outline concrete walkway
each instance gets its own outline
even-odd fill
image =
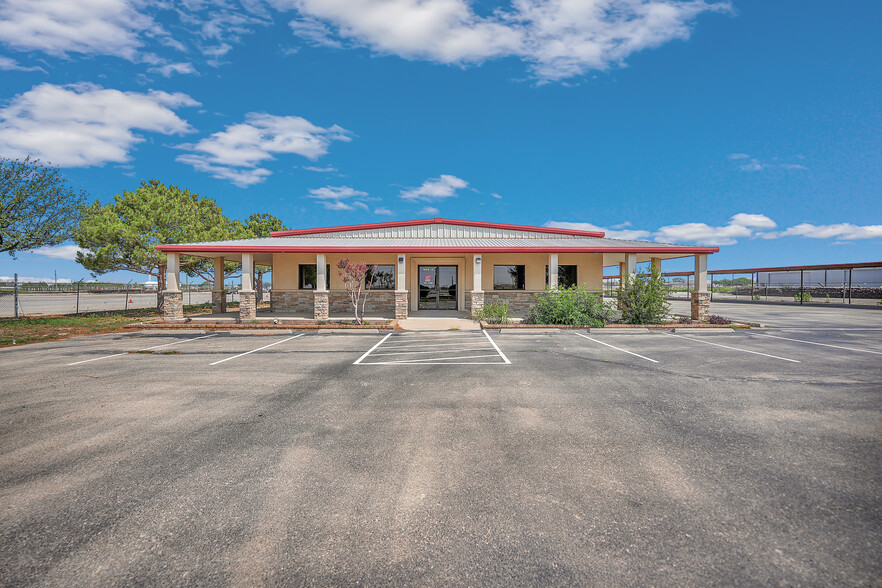
[[[411,311],[407,319],[399,320],[398,323],[402,329],[416,331],[480,330],[480,324],[468,318],[468,314],[460,311]]]

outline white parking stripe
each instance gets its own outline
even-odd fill
[[[461,342],[454,343],[440,343],[415,345],[401,344],[399,343],[395,344],[387,343],[384,348],[413,348],[434,347],[457,346],[469,344],[461,341]],[[482,337],[479,342],[484,343],[484,339]]]
[[[305,335],[305,333],[300,333],[300,334],[266,345],[256,349],[239,354],[214,362],[208,365],[212,366],[234,359],[280,344]]]
[[[378,347],[394,333],[389,333],[354,362],[353,365],[360,364],[365,358],[369,356],[372,351]]]
[[[483,339],[483,336],[479,335],[464,337],[439,337],[415,339],[407,338],[396,335],[386,346],[395,344],[400,345],[409,345],[413,343],[437,342],[442,341],[464,341],[478,339]]]
[[[630,351],[613,346],[609,344],[587,336],[583,334],[579,333],[574,333],[577,335],[592,341],[611,348],[640,358],[654,363],[659,363],[658,361],[638,354]]]
[[[835,345],[802,340],[795,339],[771,335],[763,333],[751,333],[759,336],[768,337],[802,343],[822,346],[857,352],[861,352],[882,355],[882,352],[862,349],[858,349]]]
[[[484,334],[502,358],[506,364],[511,364],[510,360],[506,357],[495,342],[489,335],[487,331],[483,331]]]
[[[728,346],[720,344],[684,336],[671,333],[667,333],[668,335],[681,338],[706,344],[743,352],[767,357],[781,360],[795,363],[799,363],[801,361],[773,355],[750,350]]]
[[[217,336],[220,333],[215,333],[206,335],[159,345],[132,351],[123,352],[95,358],[74,362],[66,365],[70,366],[95,361],[102,359],[110,358],[125,355],[132,353],[136,353],[150,350],[165,347],[199,339]]]
[[[420,351],[401,351],[389,353],[372,353],[373,357],[379,356],[398,355],[423,354],[432,353],[451,353],[463,351],[477,351],[484,350],[489,351],[493,350],[492,348],[480,347],[461,347],[456,349],[438,350],[436,349]],[[388,350],[388,346],[383,348]]]
[[[448,362],[454,360],[482,358],[490,358],[488,357],[498,358],[499,354],[482,355],[477,355],[443,358],[426,358],[407,360],[399,360],[380,362],[372,362],[364,365],[398,364],[409,363],[420,363],[424,364],[429,363]],[[500,366],[505,364],[496,364]]]

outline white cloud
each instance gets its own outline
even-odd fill
[[[771,161],[764,161],[745,153],[732,153],[727,156],[728,160],[739,161],[739,169],[746,172],[759,172],[768,169],[772,169],[776,168],[790,170],[805,171],[809,169],[803,164],[785,162],[780,164],[777,157],[773,157]],[[804,156],[797,156],[798,159],[804,159]]]
[[[150,91],[146,93],[124,92],[86,83],[58,86],[46,83],[38,86],[12,99],[9,105],[0,110],[0,151],[7,157],[34,156],[60,166],[79,167],[129,161],[129,149],[145,139],[133,131],[137,129],[164,134],[177,134],[191,132],[189,124],[175,114],[174,109],[200,104],[185,94]]]
[[[51,55],[62,56],[72,52],[94,55],[113,55],[134,61],[143,43],[141,34],[161,34],[162,29],[152,17],[138,10],[143,3],[135,0],[3,0],[0,4],[0,41],[18,50],[38,50]]]
[[[334,38],[333,33],[325,24],[314,18],[307,17],[290,21],[289,25],[294,35],[305,41],[308,44],[314,46],[322,46],[334,48],[343,48],[342,43]]]
[[[334,141],[351,141],[351,133],[336,125],[327,128],[319,127],[300,117],[294,116],[276,116],[263,113],[248,113],[245,122],[227,126],[224,131],[217,132],[195,144],[185,144],[178,147],[193,152],[178,156],[177,161],[191,165],[198,170],[210,173],[216,178],[228,180],[241,187],[261,182],[273,172],[258,166],[261,162],[275,159],[274,154],[295,154],[314,160],[327,153],[330,143]]]
[[[46,72],[42,67],[36,66],[27,67],[21,65],[13,59],[0,55],[0,70],[11,71],[40,71],[46,74]]]
[[[495,192],[490,194],[492,198],[497,199],[503,199],[503,197],[497,193],[496,194]]]
[[[74,245],[62,245],[58,246],[46,246],[35,249],[30,252],[36,254],[58,259],[75,260],[77,252],[85,251]]]
[[[322,173],[336,173],[338,170],[332,166],[323,167],[313,166],[303,166],[302,169],[309,171],[317,172]]]
[[[478,15],[467,0],[276,0],[277,5],[296,7],[308,24],[320,19],[336,28],[339,36],[367,46],[378,52],[451,64],[480,63],[489,59],[514,56],[524,60],[539,79],[548,81],[568,78],[622,64],[632,53],[662,45],[672,40],[688,38],[695,18],[703,12],[731,10],[728,2],[648,0],[595,0],[586,2],[535,0],[514,0],[508,9],[497,9],[486,15]],[[333,39],[327,28],[317,30],[314,24],[298,25],[314,37],[308,37],[313,44]]]
[[[426,180],[420,187],[403,190],[399,195],[402,199],[410,201],[422,201],[429,202],[457,196],[456,190],[468,187],[468,182],[452,175],[443,174],[439,177]]]
[[[775,236],[800,236],[809,238],[822,239],[834,238],[838,240],[858,240],[865,239],[882,238],[882,225],[868,225],[862,226],[849,223],[845,223],[825,225],[815,225],[808,223],[802,223],[791,227],[779,233]]]
[[[429,206],[426,206],[419,211],[418,214],[432,215],[436,215],[440,212],[438,208],[433,207]]]
[[[738,238],[749,238],[757,235],[756,229],[769,229],[777,227],[776,223],[764,215],[756,214],[739,213],[731,217],[730,222],[723,226],[711,226],[704,223],[686,223],[661,227],[654,235],[656,242],[694,242],[705,245],[732,245],[736,243]]]
[[[393,211],[387,208],[382,207],[374,210],[374,214],[381,215],[393,215],[394,213]]]
[[[647,238],[652,234],[648,231],[632,229],[628,230],[612,230],[589,223],[579,222],[572,222],[550,221],[545,223],[546,227],[586,231],[599,231],[604,232],[607,238],[629,240],[643,240]],[[627,226],[631,223],[623,223]],[[617,228],[623,225],[616,225]]]
[[[327,186],[310,190],[306,197],[317,200],[328,210],[347,211],[355,210],[357,208],[367,210],[368,206],[361,200],[368,195],[368,193],[354,189],[348,186]]]
[[[191,63],[183,62],[178,63],[169,63],[151,68],[147,71],[158,73],[165,77],[169,77],[174,73],[185,75],[188,74],[199,74]]]
[[[18,276],[18,283],[45,283],[49,284],[56,283],[55,278],[26,277],[22,276]],[[0,282],[6,282],[11,283],[15,280],[14,276],[0,276]],[[67,278],[58,278],[57,283],[61,284],[68,284],[72,283],[72,280]]]

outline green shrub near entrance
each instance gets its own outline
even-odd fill
[[[614,309],[608,303],[604,303],[600,292],[596,293],[591,292],[585,287],[580,285],[569,288],[548,289],[543,293],[536,295],[537,303],[531,308],[530,313],[524,322],[536,324],[573,325],[579,326],[602,327],[611,322],[614,315]]]
[[[654,268],[650,274],[643,273],[634,275],[626,275],[622,278],[621,287],[617,296],[622,315],[622,322],[629,324],[659,324],[668,316],[670,306],[667,301],[665,284],[659,271]]]
[[[489,303],[482,306],[484,307],[473,314],[474,321],[483,321],[489,324],[507,324],[511,322],[509,314],[509,305],[506,303]]]

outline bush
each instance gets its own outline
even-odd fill
[[[670,306],[667,302],[665,284],[658,269],[654,268],[650,274],[643,273],[635,275],[627,275],[622,278],[621,285],[617,295],[618,302],[622,313],[622,322],[629,324],[659,324],[668,316]]]
[[[794,300],[797,302],[812,302],[812,295],[808,292],[799,292],[794,295]]]
[[[731,319],[718,315],[710,315],[708,321],[710,324],[714,324],[727,325],[731,324]]]
[[[509,315],[509,307],[507,303],[490,303],[484,305],[482,309],[476,311],[473,315],[474,320],[486,322],[490,324],[507,324],[511,322]]]
[[[754,293],[752,297],[753,300],[757,301],[761,300],[761,295],[758,293]]]
[[[531,309],[524,322],[535,324],[550,324],[601,327],[610,322],[614,314],[614,310],[602,300],[602,294],[589,292],[585,286],[575,286],[570,288],[547,289],[546,292],[536,295],[537,303]]]

